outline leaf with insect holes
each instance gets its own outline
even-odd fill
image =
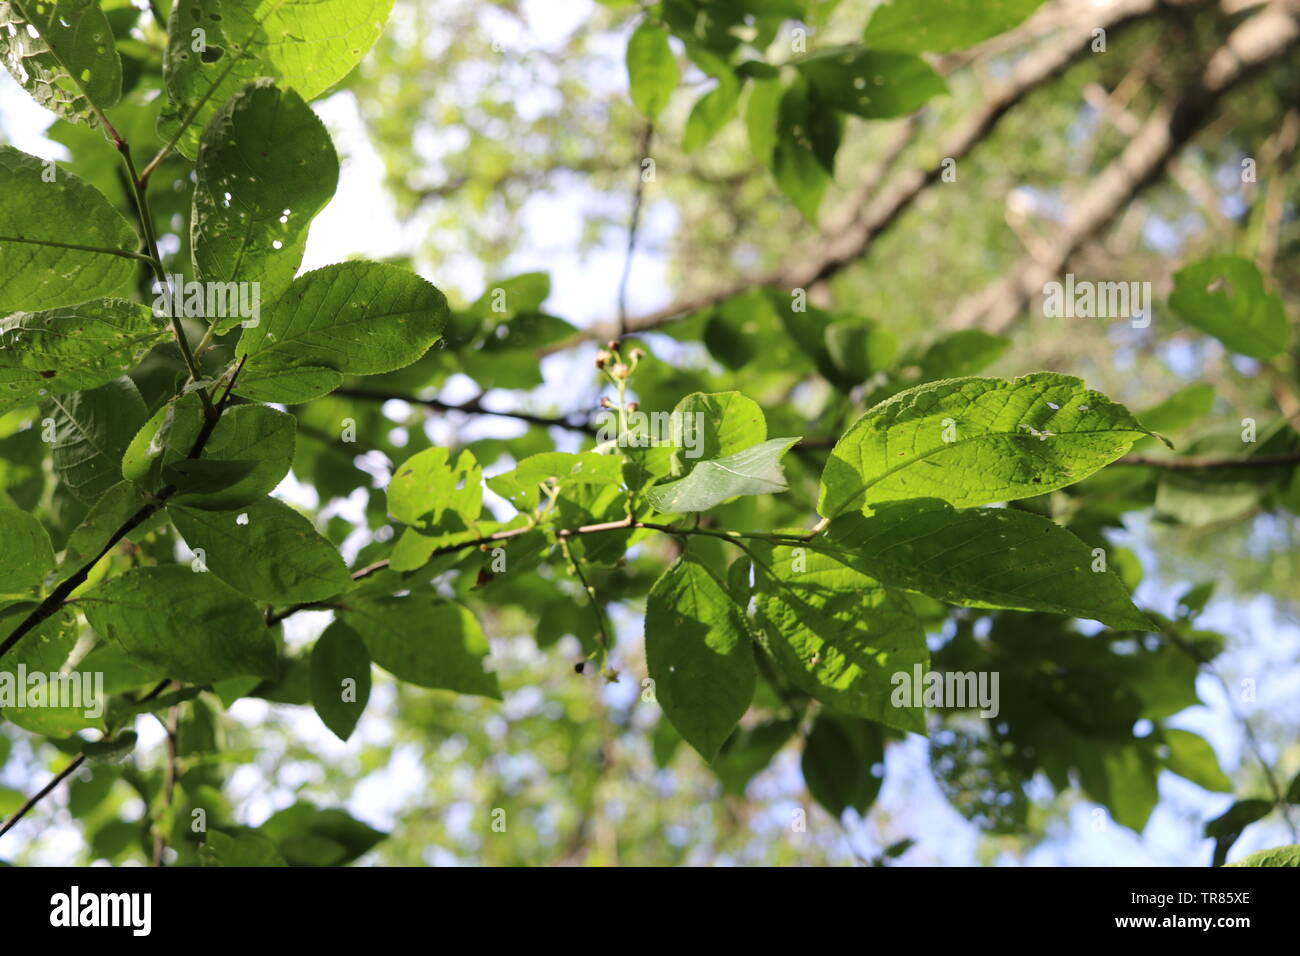
[[[101,112],[117,103],[122,93],[122,67],[108,19],[96,0],[5,0],[0,5],[0,57],[16,80],[39,104],[70,122],[98,125],[97,110]]]
[[[225,103],[247,84],[262,78],[272,79],[282,88],[293,89],[306,101],[312,100],[340,81],[357,65],[377,39],[391,11],[393,0],[189,0],[173,4],[168,27],[169,40],[163,59],[163,81],[168,100],[158,120],[159,135],[165,140],[176,138],[176,149],[191,160],[198,154],[200,136]]]
[[[259,325],[243,329],[235,355],[247,358],[234,391],[240,396],[258,401],[297,404],[326,395],[341,383],[345,375],[370,375],[397,370],[415,362],[438,340],[448,316],[444,294],[414,273],[384,263],[349,261],[309,272],[295,279],[283,296],[262,314]]]
[[[861,49],[855,45],[817,51],[801,59],[795,64],[825,103],[837,109],[868,119],[894,118],[914,112],[933,97],[946,91],[946,83],[923,59],[910,53]]]
[[[1102,563],[1099,568],[1091,548],[1068,530],[1043,517],[1010,508],[979,508],[959,511],[937,498],[881,503],[871,516],[847,513],[831,523],[825,534],[826,543],[850,553],[866,572],[887,585],[916,590],[943,601],[966,606],[1050,611],[1098,621],[1120,629],[1150,629],[1153,624],[1137,609],[1118,575]]]
[[[822,474],[818,511],[827,518],[853,510],[867,511],[874,503],[925,497],[940,498],[958,508],[1035,496],[1073,484],[1125,454],[1137,439],[1152,434],[1122,406],[1085,387],[1079,378],[1041,371],[1012,381],[988,378],[949,379],[908,389],[869,410],[836,442]]]
[[[145,306],[120,299],[101,299],[39,312],[19,312],[0,320],[0,409],[39,400],[46,396],[96,388],[110,382],[138,365],[155,345],[168,335],[167,329]]]
[[[649,677],[654,681],[656,698],[674,727],[706,760],[712,761],[749,706],[757,683],[752,643],[741,617],[742,611],[706,566],[688,554],[657,578],[647,600],[645,620],[645,652]]]
[[[101,192],[53,164],[6,146],[0,146],[0,262],[0,311],[52,309],[122,292],[138,269],[139,263],[116,253],[135,253],[139,245],[135,232]]]
[[[197,163],[191,222],[191,249],[197,278],[213,283],[257,282],[260,305],[274,303],[290,284],[303,258],[310,221],[332,198],[338,181],[338,160],[325,126],[297,93],[260,81],[241,90],[222,110],[203,133]],[[228,310],[226,319],[214,319],[220,332],[228,331],[249,317]]]

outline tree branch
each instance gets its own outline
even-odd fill
[[[925,190],[940,179],[944,170],[942,159],[960,160],[991,134],[1005,114],[1090,49],[1093,28],[1112,30],[1150,16],[1164,13],[1170,6],[1188,6],[1204,0],[1118,0],[1109,7],[1063,25],[1060,38],[1029,54],[1018,63],[1009,79],[978,107],[936,148],[941,161],[924,170],[911,170],[835,231],[824,232],[808,254],[790,265],[746,275],[726,286],[678,300],[666,306],[627,320],[628,333],[644,332],[715,305],[755,287],[804,288],[827,279],[864,256],[876,238],[896,222]],[[551,353],[583,341],[611,339],[618,331],[617,324],[603,323],[583,331],[579,336],[543,350]],[[859,194],[870,193],[870,188],[859,189]]]
[[[436,398],[422,398],[398,392],[354,387],[338,388],[331,394],[355,399],[377,401],[397,400],[443,412],[458,412],[466,414],[511,418],[531,424],[547,427],[558,427],[595,436],[599,430],[589,423],[575,421],[573,416],[548,417],[520,411],[495,411],[482,407],[480,396],[461,404],[448,403]]]
[[[1114,218],[1132,199],[1155,181],[1168,164],[1209,119],[1219,99],[1263,65],[1284,53],[1300,39],[1300,25],[1281,3],[1273,3],[1238,26],[1209,58],[1188,89],[1162,100],[1119,156],[1100,172],[1074,204],[1070,216],[1056,228],[1041,258],[1023,257],[1010,272],[958,306],[948,323],[953,329],[977,326],[999,333],[1010,327],[1046,282],[1059,274],[1076,250]]]

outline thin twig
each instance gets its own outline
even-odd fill
[[[650,120],[644,127],[640,141],[636,184],[629,221],[625,260],[618,288],[617,303],[619,322],[619,340],[628,334],[628,318],[626,297],[637,241],[646,180],[644,174],[643,164],[650,151],[654,133],[654,124]]]

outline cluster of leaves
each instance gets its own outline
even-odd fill
[[[393,263],[350,261],[298,275],[311,220],[332,197],[339,174],[333,143],[307,102],[337,84],[374,43],[389,12],[385,0],[269,5],[243,0],[175,5],[164,38],[133,12],[71,0],[11,1],[0,13],[0,49],[16,79],[63,120],[56,135],[76,148],[69,169],[0,146],[0,416],[1,644],[4,669],[102,674],[111,703],[99,717],[74,707],[5,706],[3,717],[71,756],[114,765],[72,789],[73,812],[95,822],[92,853],[110,859],[168,844],[182,863],[336,865],[356,859],[384,836],[340,811],[296,803],[255,829],[237,826],[227,800],[218,713],[244,696],[315,708],[325,726],[346,741],[368,705],[373,665],[408,685],[500,699],[483,616],[523,608],[543,649],[572,634],[600,674],[617,679],[609,604],[644,602],[646,673],[666,720],[655,750],[667,762],[680,737],[714,768],[725,792],[736,793],[793,737],[803,735],[803,772],[812,795],[833,814],[871,807],[888,741],[935,728],[932,758],[958,809],[991,833],[1024,828],[1029,780],[1041,771],[1058,791],[1079,785],[1124,825],[1141,829],[1155,802],[1155,774],[1164,767],[1212,790],[1231,789],[1206,741],[1163,722],[1196,701],[1194,677],[1222,642],[1193,624],[1209,593],[1188,595],[1186,616],[1170,620],[1133,605],[1134,567],[1104,536],[1129,509],[1172,506],[1163,476],[1108,465],[1195,417],[1196,395],[1137,416],[1070,376],[977,377],[1007,342],[976,331],[905,346],[876,320],[821,310],[785,290],[753,290],[674,326],[674,337],[702,342],[724,372],[714,377],[652,358],[655,342],[614,342],[596,362],[615,430],[586,451],[558,452],[544,430],[456,449],[434,446],[418,427],[400,454],[372,397],[423,390],[465,372],[487,391],[539,385],[536,353],[578,332],[543,309],[550,282],[534,273],[490,285],[479,299],[454,310],[436,287]],[[751,144],[793,202],[814,219],[848,115],[872,119],[911,114],[944,85],[919,53],[961,48],[1020,22],[1038,3],[885,5],[871,19],[863,46],[816,51],[779,65],[755,56],[785,21],[815,22],[817,3],[665,0],[632,33],[627,58],[634,102],[653,119],[680,77],[669,34],[716,84],[692,110],[686,146],[701,146],[734,115],[746,87]],[[1255,358],[1286,347],[1286,315],[1250,263],[1219,258],[1187,268],[1172,303],[1189,321]],[[324,528],[273,494],[291,470],[329,500],[370,486],[349,432],[398,464],[382,494],[367,494],[367,540],[345,550],[346,521]],[[931,671],[1001,673],[1003,714],[982,724],[895,701],[895,675]],[[210,288],[258,282],[261,316],[214,315],[204,294],[187,317],[146,305],[166,286],[169,262]],[[136,718],[178,714],[170,769],[132,764]],[[825,399],[816,415],[753,400],[790,367],[806,367]],[[306,652],[285,645],[281,622],[307,608],[332,611],[332,621]],[[1244,469],[1278,503],[1295,507],[1295,471]],[[98,815],[120,779],[147,807],[138,822]],[[1223,841],[1259,816],[1245,800],[1212,834]],[[174,253],[162,256],[152,209],[173,217]],[[1292,451],[1297,436],[1280,424],[1256,453]],[[651,430],[639,410],[671,411],[672,435]],[[131,147],[153,142],[158,155],[138,174]],[[151,206],[149,181],[172,186]]]

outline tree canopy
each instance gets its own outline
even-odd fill
[[[527,0],[149,0],[6,0],[0,17],[0,295],[0,861],[190,865],[1152,862],[1297,866],[1300,792],[1297,516],[1300,512],[1300,348],[1295,335],[1300,237],[1300,8],[1291,0],[891,0],[619,0],[558,4]]]

